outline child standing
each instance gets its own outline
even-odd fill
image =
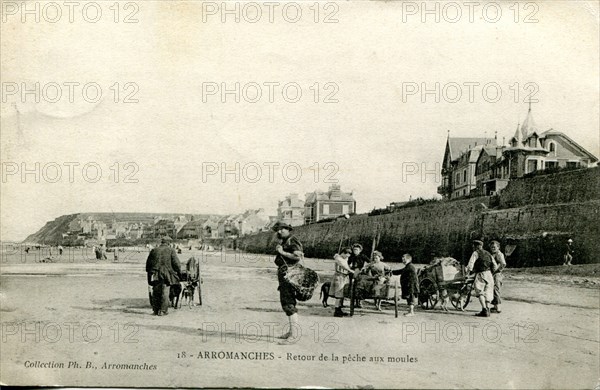
[[[348,263],[348,259],[351,253],[351,249],[347,248],[342,250],[340,254],[334,255],[335,265],[335,270],[330,289],[331,293],[336,299],[336,304],[334,314],[335,317],[346,317],[348,314],[342,311],[342,304],[344,296],[344,288],[349,281],[349,275],[353,272]]]
[[[402,298],[406,300],[409,307],[409,311],[403,315],[408,316],[414,316],[414,305],[417,303],[418,299],[419,290],[417,273],[412,261],[412,256],[409,254],[403,254],[402,261],[405,266],[402,270],[398,270],[401,274],[400,281],[402,294]]]

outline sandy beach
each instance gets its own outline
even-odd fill
[[[201,260],[203,305],[170,310],[166,317],[153,316],[149,304],[144,267],[147,251],[121,253],[119,261],[97,261],[86,255],[65,257],[54,263],[36,263],[33,257],[7,256],[3,258],[0,277],[3,357],[1,368],[2,383],[11,385],[138,386],[208,387],[215,386],[316,386],[346,388],[392,387],[469,388],[593,388],[599,384],[599,300],[598,277],[570,283],[531,273],[507,273],[504,286],[505,300],[501,314],[481,319],[473,316],[480,308],[478,302],[472,301],[465,312],[418,309],[415,317],[395,317],[392,304],[383,304],[383,312],[376,311],[370,300],[350,318],[333,318],[333,298],[328,308],[322,307],[317,291],[311,300],[300,304],[301,335],[293,344],[283,345],[274,337],[283,331],[287,321],[279,305],[275,267],[270,256],[235,253],[205,253],[184,251],[179,260],[185,261],[193,255]],[[334,267],[330,260],[305,259],[306,265],[318,271],[323,282]],[[399,310],[406,311],[406,305],[402,302]]]

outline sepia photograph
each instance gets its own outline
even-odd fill
[[[276,1],[199,0],[0,0],[0,385],[25,387],[132,388],[600,389],[600,2],[596,0],[491,1],[315,0]]]

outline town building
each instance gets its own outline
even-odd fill
[[[263,208],[254,210],[248,210],[242,214],[237,219],[237,227],[240,235],[247,235],[266,230],[268,227],[270,219],[266,214]]]
[[[353,196],[352,192],[342,192],[339,184],[332,184],[327,192],[320,191],[316,191],[306,194],[305,199],[305,212],[304,216],[306,224],[317,222],[324,219],[335,218],[342,215],[356,213],[356,202]]]
[[[476,188],[476,163],[479,156],[484,147],[490,148],[496,146],[496,140],[493,138],[468,138],[452,137],[448,136],[442,166],[442,182],[438,189],[438,193],[447,199],[454,199],[467,196]]]
[[[174,221],[169,219],[160,219],[153,225],[153,237],[156,238],[161,237],[168,236],[172,238],[176,237],[177,232]]]
[[[195,219],[186,223],[177,233],[177,238],[182,239],[195,239],[212,238],[212,229],[210,228],[209,217],[203,218]]]
[[[297,193],[293,193],[287,196],[286,196],[284,200],[278,202],[277,217],[278,220],[286,223],[292,226],[298,226],[303,225],[305,221],[304,217],[305,211],[305,202],[299,198]]]
[[[458,138],[448,137],[442,168],[442,183],[437,190],[445,199],[454,199],[468,196],[493,195],[505,188],[509,181],[536,172],[546,170],[571,169],[592,167],[598,162],[597,158],[562,132],[551,129],[540,131],[533,118],[530,104],[526,119],[522,124],[517,126],[516,132],[507,145],[498,144],[496,138]]]

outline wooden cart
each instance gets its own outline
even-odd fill
[[[357,281],[351,273],[350,277],[350,281],[344,289],[344,297],[350,299],[350,316],[353,316],[354,312],[354,303],[355,297],[361,299],[370,299],[393,300],[394,303],[395,317],[398,318],[398,303],[401,289],[398,275],[392,275],[387,278],[385,283],[378,285],[378,288],[369,290],[365,289],[357,290]]]
[[[466,275],[464,268],[457,260],[448,257],[434,260],[430,265],[423,268],[418,272],[419,282],[419,303],[422,308],[429,310],[434,309],[442,296],[447,296],[452,304],[457,310],[463,311],[470,301],[474,278]]]

